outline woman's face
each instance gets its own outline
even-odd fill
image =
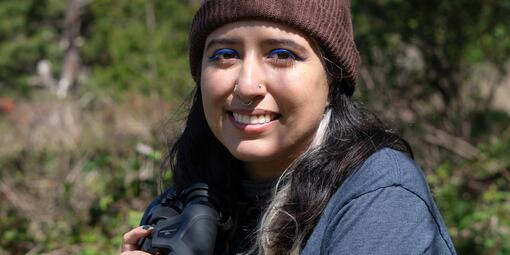
[[[295,159],[307,149],[314,137],[328,102],[328,87],[327,76],[317,50],[304,34],[290,27],[276,23],[259,21],[242,21],[228,24],[217,29],[207,37],[202,65],[200,86],[206,120],[213,133],[233,156],[243,161],[249,178],[261,180],[277,177]]]

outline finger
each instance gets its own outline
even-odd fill
[[[138,240],[150,234],[153,228],[152,226],[142,226],[135,228],[124,234],[121,247],[121,252],[126,251],[133,251],[138,249],[138,245],[137,244]]]
[[[121,255],[151,255],[151,254],[141,251],[125,251],[127,252],[122,252]]]

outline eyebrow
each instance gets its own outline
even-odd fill
[[[208,42],[205,48],[207,50],[211,47],[218,44],[223,45],[236,45],[241,43],[242,42],[238,39],[224,38],[215,38]]]
[[[265,44],[273,46],[277,46],[288,45],[293,48],[299,50],[297,51],[305,52],[307,51],[305,47],[294,41],[289,39],[274,39],[273,38],[269,39],[263,40],[263,44]]]
[[[306,48],[298,43],[292,40],[288,39],[278,39],[270,38],[262,41],[262,44],[266,45],[275,46],[282,46],[287,45],[302,52],[306,52]],[[207,44],[205,48],[207,50],[215,45],[237,45],[241,43],[241,39],[237,38],[217,38],[210,40]]]

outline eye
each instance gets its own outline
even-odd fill
[[[292,51],[284,49],[274,49],[268,54],[268,58],[271,58],[281,60],[303,60],[299,56],[292,52]]]
[[[225,49],[220,49],[215,51],[211,56],[207,56],[210,61],[217,61],[235,59],[239,59],[239,53],[236,51],[232,49],[231,49],[223,48]]]
[[[278,49],[274,49],[269,52],[267,56],[267,59],[276,66],[283,66],[281,67],[291,66],[297,61],[302,61],[303,59],[293,52],[289,50],[280,48]]]

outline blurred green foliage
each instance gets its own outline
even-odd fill
[[[120,91],[135,89],[146,94],[155,93],[166,98],[176,99],[182,97],[188,92],[191,85],[187,54],[187,35],[193,13],[195,9],[184,1],[156,1],[144,0],[132,1],[98,0],[91,3],[87,8],[88,12],[84,16],[84,32],[85,40],[83,50],[83,57],[85,64],[91,68],[91,85],[100,91],[111,90],[111,93],[116,94]]]
[[[35,73],[36,63],[38,60],[47,59],[57,64],[61,55],[58,45],[59,33],[58,22],[62,19],[66,4],[64,1],[55,0],[49,1],[0,1],[0,17],[3,19],[0,23],[0,93],[16,93],[27,94],[30,89],[28,78]]]
[[[137,225],[144,207],[158,192],[159,165],[166,141],[173,139],[182,124],[175,112],[193,86],[187,61],[187,35],[192,15],[200,1],[170,1],[148,0],[119,1],[111,0],[80,1],[80,35],[75,42],[79,45],[81,69],[70,95],[64,99],[56,97],[53,91],[38,85],[38,62],[51,62],[51,73],[57,81],[61,73],[66,47],[63,38],[68,1],[52,0],[2,0],[0,6],[0,148],[0,254],[116,254],[124,232]],[[423,167],[459,254],[510,254],[510,110],[494,105],[500,86],[507,86],[510,52],[510,2],[505,0],[439,1],[374,0],[370,1],[353,1],[352,6],[356,38],[363,61],[356,96],[412,143],[418,161]],[[10,101],[14,108],[4,106]]]
[[[435,195],[436,201],[440,206],[445,220],[449,225],[451,233],[455,239],[459,254],[510,254],[509,232],[510,228],[510,202],[509,178],[510,160],[508,153],[510,149],[510,137],[508,129],[502,139],[489,144],[480,145],[481,151],[480,157],[475,160],[466,160],[458,162],[452,162],[446,161],[435,170],[435,174],[428,177],[429,182]]]

